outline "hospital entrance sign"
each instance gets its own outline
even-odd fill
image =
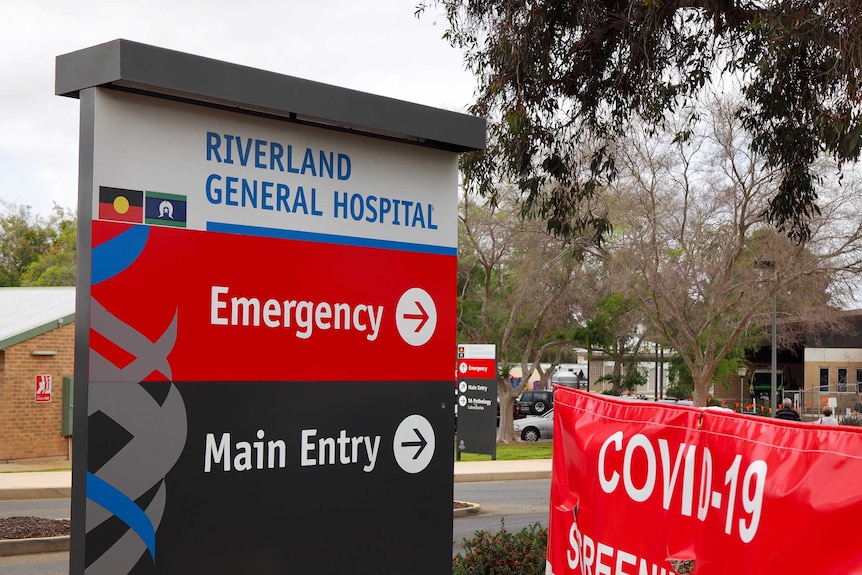
[[[457,243],[457,153],[485,145],[482,120],[120,40],[57,58],[57,93],[81,100],[78,315],[76,365],[76,420],[87,422],[77,430],[73,477],[71,573],[124,575],[150,573],[441,573],[451,566],[451,352],[455,334],[454,285]]]

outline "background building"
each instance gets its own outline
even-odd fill
[[[0,461],[49,458],[71,458],[71,393],[74,359],[75,288],[71,287],[27,288],[0,288]]]

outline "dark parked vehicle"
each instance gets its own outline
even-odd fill
[[[518,418],[530,416],[541,415],[553,407],[554,400],[553,391],[547,390],[529,390],[522,393],[515,403],[515,417]]]

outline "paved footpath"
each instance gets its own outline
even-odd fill
[[[31,463],[0,463],[0,500],[67,498],[71,496],[71,466],[69,461],[62,460]],[[454,482],[479,481],[487,481],[549,478],[551,473],[551,459],[541,459],[540,460],[472,461],[455,461],[454,466]]]

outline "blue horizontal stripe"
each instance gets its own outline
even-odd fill
[[[144,511],[132,500],[113,486],[92,473],[87,472],[86,493],[87,498],[103,507],[125,523],[139,536],[146,545],[155,563],[155,529],[151,521]]]
[[[260,227],[216,222],[207,222],[207,231],[302,241],[360,247],[376,248],[429,254],[457,256],[457,248],[383,240],[309,232]]]

